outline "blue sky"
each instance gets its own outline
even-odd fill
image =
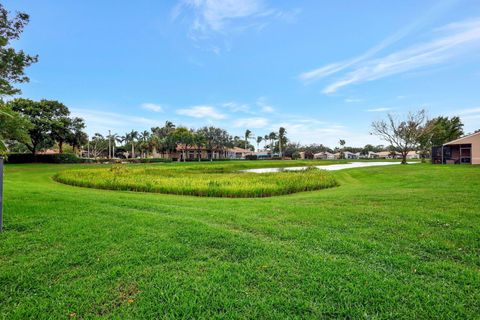
[[[340,138],[355,146],[381,142],[369,134],[370,122],[385,117],[387,112],[402,114],[410,110],[427,109],[431,118],[437,115],[461,115],[467,132],[480,128],[480,0],[335,1],[210,0],[154,1],[55,1],[8,0],[2,2],[10,10],[22,10],[31,14],[31,21],[22,38],[14,46],[39,55],[39,62],[27,70],[32,82],[22,85],[23,96],[34,99],[55,99],[64,102],[74,113],[86,119],[88,133],[113,131],[122,134],[133,129],[142,130],[162,124],[167,120],[190,127],[213,125],[224,127],[232,133],[240,135],[248,128],[256,134],[263,135],[284,125],[291,140],[303,143],[320,143],[335,146]]]

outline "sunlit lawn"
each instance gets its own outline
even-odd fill
[[[7,165],[5,192],[5,232],[0,235],[0,318],[146,318],[277,318],[323,318],[458,319],[477,318],[480,312],[480,166],[415,165],[374,167],[332,172],[340,187],[266,198],[212,198],[92,189],[70,186],[54,182],[50,177],[62,170],[81,167],[76,165]],[[254,166],[303,165],[299,162],[252,162],[235,162],[229,170]],[[151,166],[171,165],[196,170],[210,164],[174,164],[152,164]]]

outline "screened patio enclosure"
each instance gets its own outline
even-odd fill
[[[441,147],[434,147],[432,150],[432,163],[439,164],[472,164],[472,144],[454,144],[452,145],[445,145]]]

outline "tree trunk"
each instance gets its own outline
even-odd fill
[[[132,141],[132,153],[131,157],[133,160],[134,154],[134,146]]]
[[[407,153],[409,152],[402,152],[402,160],[401,164],[407,164]]]
[[[59,153],[62,154],[63,154],[63,141],[59,141]]]

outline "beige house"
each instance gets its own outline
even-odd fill
[[[446,143],[442,147],[432,148],[432,163],[457,164],[480,164],[480,131]]]
[[[227,149],[227,158],[232,159],[245,159],[246,157],[246,156],[254,154],[251,150],[237,147],[233,147],[235,148]]]

